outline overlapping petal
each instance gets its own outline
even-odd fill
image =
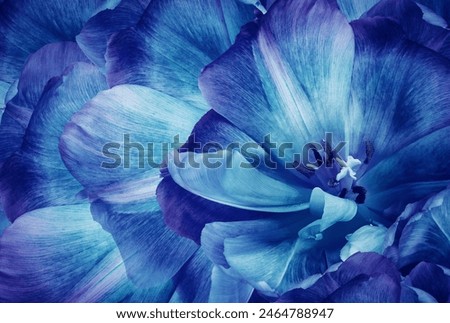
[[[25,134],[20,150],[7,159],[0,170],[0,188],[3,207],[10,220],[14,220],[24,213],[40,208],[50,206],[80,203],[80,199],[77,195],[82,189],[81,185],[74,179],[65,166],[59,154],[58,143],[65,126],[72,116],[76,112],[99,91],[106,88],[106,81],[104,76],[92,65],[84,63],[77,63],[66,70],[63,76],[54,79],[47,85],[41,98],[35,107]]]
[[[447,58],[450,58],[450,32],[447,28],[447,22],[442,18],[438,16],[431,10],[411,0],[391,1],[393,0],[382,0],[364,15],[366,17],[387,17],[396,21],[402,28],[408,38],[439,53]]]
[[[25,64],[18,81],[8,91],[5,110],[1,121],[0,128],[1,135],[0,140],[1,145],[0,152],[0,162],[2,162],[12,154],[18,150],[22,144],[23,138],[34,110],[40,99],[46,85],[51,78],[56,77],[60,77],[69,66],[77,62],[83,62],[88,63],[89,61],[76,44],[72,42],[60,42],[47,45],[37,51],[30,56]]]
[[[136,25],[144,12],[148,3],[152,0],[122,0],[118,6],[113,9],[104,10],[93,17],[86,23],[80,33],[76,38],[77,43],[89,59],[97,65],[103,68],[106,62],[105,57],[108,41],[113,34],[119,31]]]
[[[349,258],[343,263],[336,270],[326,273],[312,285],[306,288],[295,289],[282,296],[278,301],[289,302],[357,302],[355,303],[368,302],[399,302],[402,293],[402,289],[400,283],[400,274],[397,270],[392,262],[382,256],[375,253],[357,253]]]
[[[102,230],[100,226],[93,221],[90,215],[89,205],[84,204],[40,209],[26,214],[18,220],[5,231],[0,239],[0,300],[10,302],[69,302],[73,301],[84,302],[116,302],[125,301],[133,295],[133,287],[127,279],[121,257],[110,235]]]
[[[121,1],[117,0],[97,0],[93,1],[87,0],[64,2],[48,0],[36,2],[29,0],[6,0],[0,3],[0,79],[11,84],[19,75],[21,69],[28,56],[42,47],[47,44],[60,41],[73,41],[82,28],[84,23],[91,17],[100,11],[113,8]]]
[[[197,84],[197,79],[203,67],[223,53],[232,44],[242,25],[253,18],[253,8],[234,0],[222,0],[218,1],[210,0],[196,0],[192,1],[174,0],[167,1],[156,0],[151,2],[136,28],[127,29],[115,35],[109,43],[106,58],[107,64],[108,80],[110,85],[124,84],[137,84],[151,87],[206,109],[206,104],[200,94]]]
[[[293,149],[286,152],[285,160],[293,161],[293,151],[300,154],[304,145],[313,141],[320,142],[327,131],[344,140],[351,127],[346,116],[355,114],[349,111],[350,85],[354,52],[354,40],[352,31],[345,18],[333,3],[321,1],[279,1],[272,6],[271,10],[262,20],[260,27],[249,27],[245,34],[222,56],[203,71],[199,82],[203,94],[215,110],[255,140],[260,142],[269,133],[276,143],[293,143]]]
[[[168,153],[177,137],[182,143],[188,136],[189,130],[200,116],[202,111],[184,102],[152,89],[135,85],[122,85],[100,93],[72,118],[61,138],[60,149],[64,161],[71,172],[85,188],[87,195],[95,202],[93,211],[96,218],[113,236],[121,251],[129,274],[133,281],[140,286],[147,284],[151,286],[171,278],[191,256],[198,247],[193,242],[178,236],[166,227],[155,199],[155,190],[160,180],[159,173]]]

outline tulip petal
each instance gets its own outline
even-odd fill
[[[91,17],[102,10],[115,7],[120,1],[118,0],[82,0],[67,2],[47,0],[37,2],[29,0],[5,0],[0,3],[0,80],[7,82],[13,82],[19,75],[19,73],[25,61],[30,54],[47,44],[62,41],[73,41],[85,22]]]
[[[246,303],[250,298],[253,292],[253,287],[243,280],[238,279],[234,278],[227,274],[225,270],[218,267],[214,266],[211,277],[211,290],[209,298],[209,302],[214,303]]]
[[[115,183],[138,182],[143,179],[150,178],[159,173],[161,167],[176,138],[182,143],[186,140],[192,127],[202,114],[202,111],[181,101],[162,93],[145,87],[134,85],[122,85],[100,93],[79,112],[75,114],[66,127],[60,142],[60,150],[64,161],[71,172],[85,187],[91,196],[95,197],[110,185]]]
[[[436,301],[444,303],[448,303],[450,299],[450,276],[445,274],[443,269],[436,265],[424,262],[421,262],[413,269],[406,279],[407,283],[415,288],[418,288],[426,292],[433,297]]]
[[[5,302],[55,302],[74,301],[99,302],[103,301],[116,302],[124,300],[133,288],[127,280],[121,258],[110,235],[104,232],[99,225],[94,222],[90,216],[89,205],[76,205],[41,209],[30,212],[20,218],[5,231],[0,239],[0,247],[2,251],[0,258],[0,299]]]
[[[90,60],[100,67],[104,67],[106,62],[105,57],[107,47],[107,43],[110,37],[116,32],[136,25],[144,12],[146,7],[151,0],[140,1],[136,0],[126,0],[121,2],[118,6],[113,9],[104,10],[93,17],[86,23],[80,33],[76,38],[77,43]]]
[[[174,232],[168,229],[164,223],[162,214],[154,196],[146,199],[129,203],[123,202],[109,203],[99,200],[93,203],[92,212],[95,220],[101,224],[106,231],[110,232],[119,249],[125,264],[128,276],[135,285],[142,288],[154,287],[168,282],[183,266],[191,257],[198,248],[194,242],[179,236]],[[127,190],[127,195],[136,191],[136,188]]]
[[[450,114],[447,108],[450,103],[450,93],[447,86],[450,67],[449,61],[439,55],[408,40],[398,25],[389,19],[378,17],[358,20],[352,23],[356,41],[356,52],[352,85],[352,103],[359,112],[360,120],[366,120],[359,123],[353,121],[352,136],[350,143],[350,151],[355,153],[366,149],[365,142],[370,142],[373,152],[370,163],[371,167],[401,149],[438,130],[448,126],[450,122]],[[439,152],[436,148],[433,155]]]
[[[357,277],[327,297],[323,302],[344,303],[390,303],[399,302],[401,290],[400,284],[387,275],[383,274],[379,274],[372,277],[367,277],[361,276]]]
[[[4,114],[0,126],[1,135],[0,138],[1,147],[0,154],[0,161],[3,161],[19,149],[22,144],[25,132],[33,112],[49,80],[54,77],[60,77],[69,66],[77,62],[84,62],[88,63],[89,61],[74,42],[60,42],[47,45],[43,47],[29,57],[21,73],[21,75],[16,87],[9,90],[8,96],[14,96],[9,100],[7,100]]]
[[[107,62],[108,80],[111,86],[119,84],[136,84],[148,86],[205,109],[206,105],[198,90],[197,79],[203,67],[221,55],[233,42],[241,26],[253,18],[253,8],[235,1],[223,0],[193,0],[188,2],[181,0],[172,0],[168,1],[154,0],[150,4],[137,27],[120,32],[113,37],[109,44],[106,58]]]
[[[308,287],[295,289],[283,295],[279,300],[282,302],[398,302],[402,291],[400,287],[400,274],[394,264],[384,257],[375,253],[357,253],[351,256],[336,269],[330,270],[321,277],[312,285]]]
[[[372,168],[358,180],[358,185],[370,188],[366,198],[365,205],[373,210],[377,210],[380,214],[384,213],[384,217],[394,219],[404,210],[406,204],[414,202],[432,194],[439,192],[446,188],[450,183],[448,170],[450,166],[450,161],[447,157],[447,153],[450,149],[450,144],[447,139],[450,134],[450,126],[434,132],[421,138],[413,143],[398,150]],[[431,160],[426,156],[431,156]]]
[[[182,236],[186,237],[200,244],[200,236],[205,224],[213,222],[232,221],[240,221],[260,219],[269,217],[273,213],[252,211],[228,206],[208,200],[187,191],[174,182],[172,178],[168,176],[162,180],[157,189],[157,198],[163,212],[166,224],[173,230]]]
[[[190,152],[182,153],[169,160],[168,169],[174,181],[179,185],[192,193],[215,202],[238,208],[269,212],[289,212],[301,210],[308,207],[309,194],[310,190],[303,188],[299,186],[295,187],[267,175],[253,166],[239,151],[219,151],[212,154],[197,154]],[[210,165],[211,161],[215,163]]]
[[[368,0],[364,1],[356,0],[337,0],[340,9],[347,18],[349,21],[354,20],[359,18],[366,12],[381,0]]]
[[[22,214],[35,209],[49,206],[71,204],[77,204],[81,201],[77,195],[82,189],[80,185],[67,170],[59,154],[58,144],[65,125],[74,113],[81,109],[81,107],[99,91],[106,88],[106,81],[103,75],[92,65],[84,63],[77,63],[68,69],[62,77],[53,79],[47,86],[33,113],[20,150],[11,156],[4,164],[0,172],[0,189],[2,193],[2,203],[6,213],[12,222]]]
[[[432,11],[430,10],[424,12],[424,8],[412,0],[384,0],[366,13],[365,17],[387,17],[397,22],[402,28],[406,36],[410,39],[441,54],[450,59],[450,31],[446,29],[447,23],[444,19],[436,15],[431,17]],[[435,21],[440,18],[443,21]]]
[[[274,4],[268,14],[261,18],[261,25],[259,29],[255,26],[248,26],[234,46],[216,61],[205,68],[199,80],[201,90],[211,107],[255,140],[261,141],[269,133],[276,143],[292,143],[295,153],[301,153],[304,145],[313,141],[320,142],[327,132],[331,132],[341,140],[346,140],[347,133],[353,125],[347,123],[348,115],[353,115],[348,105],[354,50],[353,33],[346,20],[334,4],[324,0],[291,1],[278,1]],[[293,151],[288,151],[284,159],[293,162]]]
[[[405,227],[399,241],[399,266],[402,267],[414,265],[422,261],[424,261],[450,267],[450,262],[448,255],[450,252],[450,198],[447,190],[446,194],[440,206],[436,206],[417,214],[411,218]]]
[[[352,234],[346,237],[348,243],[341,249],[340,258],[344,261],[357,252],[376,252],[381,254],[383,251],[383,245],[387,231],[386,227],[369,225],[368,226],[364,226],[359,229]]]
[[[154,286],[171,278],[178,271],[197,249],[197,244],[178,236],[167,228],[155,199],[155,191],[160,179],[160,169],[165,157],[176,136],[183,142],[188,137],[189,131],[201,114],[200,110],[160,92],[142,86],[132,85],[121,85],[99,94],[72,118],[61,138],[60,148],[64,161],[71,172],[85,188],[87,194],[94,202],[93,208],[95,217],[113,236],[123,256],[129,277],[139,286]],[[167,144],[166,148],[161,146]]]
[[[173,303],[204,303],[208,302],[211,288],[211,277],[213,268],[213,264],[209,260],[203,253],[201,248],[197,250],[197,251],[174,278],[174,281],[176,285],[176,289],[170,301]]]

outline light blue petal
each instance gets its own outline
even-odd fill
[[[75,43],[71,42],[60,42],[47,45],[43,47],[29,57],[22,71],[18,82],[13,84],[8,92],[5,112],[0,127],[1,134],[0,139],[1,146],[0,153],[0,161],[3,161],[13,153],[19,149],[22,144],[23,138],[30,120],[32,114],[41,96],[46,85],[51,78],[56,77],[60,77],[69,66],[77,62],[89,62],[88,60]]]
[[[190,152],[177,154],[170,159],[168,166],[171,176],[176,183],[190,192],[215,202],[239,208],[271,212],[288,212],[302,210],[309,206],[310,190],[299,186],[294,186],[272,177],[252,166],[248,160],[239,152],[235,150],[221,151],[216,154],[197,154]],[[217,162],[215,166],[208,165]]]
[[[206,224],[201,236],[201,242],[202,248],[207,256],[216,264],[226,268],[230,267],[224,255],[224,244],[225,240],[238,237],[244,235],[250,236],[254,233],[258,234],[266,233],[267,230],[271,230],[273,238],[278,237],[277,239],[281,240],[285,237],[297,237],[298,230],[303,227],[314,221],[317,218],[313,216],[306,210],[304,211],[281,215],[275,214],[266,219],[261,219],[254,221],[243,221],[215,222]]]
[[[422,5],[418,3],[417,5],[419,6],[423,13],[423,20],[424,20],[430,24],[443,28],[447,28],[448,24],[443,17],[440,16],[435,12],[431,9],[426,6]]]
[[[107,62],[108,80],[110,85],[125,84],[136,84],[148,86],[206,109],[206,104],[200,94],[197,84],[197,79],[203,67],[211,62],[228,49],[233,42],[241,27],[253,18],[253,8],[240,3],[234,0],[192,0],[187,2],[183,0],[153,0],[148,7],[138,26],[121,32],[115,35],[109,43],[106,58]]]
[[[93,197],[112,184],[135,183],[159,173],[159,169],[166,158],[166,153],[173,149],[172,145],[177,135],[179,142],[184,143],[196,121],[201,117],[202,111],[186,103],[162,93],[145,87],[134,85],[122,85],[100,93],[72,118],[71,122],[67,125],[61,138],[60,149],[64,162],[72,173],[85,187]],[[162,145],[167,143],[167,149]]]
[[[347,133],[358,119],[349,124],[349,115],[355,115],[349,108],[350,85],[354,53],[354,41],[352,31],[345,18],[339,11],[335,5],[325,0],[291,1],[278,1],[274,4],[268,14],[261,18],[261,27],[255,32],[256,26],[249,26],[231,49],[216,61],[205,68],[200,78],[199,85],[210,106],[255,140],[260,141],[269,133],[276,143],[293,143],[293,149],[286,152],[284,159],[293,162],[293,151],[300,153],[306,143],[319,142],[325,137],[325,132],[331,132],[339,140],[346,140]]]
[[[9,85],[11,84],[6,82],[0,81],[0,106],[3,105],[4,101],[6,104],[6,99],[5,101],[6,95],[7,93],[11,85]],[[1,114],[0,117],[1,119]]]
[[[167,281],[181,268],[197,249],[197,245],[193,242],[178,236],[167,228],[155,198],[155,191],[160,179],[160,168],[177,135],[182,144],[189,135],[191,129],[202,113],[200,110],[172,97],[142,86],[132,85],[123,85],[100,93],[75,115],[65,129],[60,142],[60,150],[65,163],[71,172],[85,188],[88,196],[94,201],[93,212],[97,221],[112,234],[123,256],[129,277],[140,287],[156,285]],[[161,144],[168,144],[167,148],[163,148]],[[154,144],[153,150],[148,144]]]
[[[133,290],[126,278],[125,270],[120,256],[110,235],[106,233],[91,218],[88,205],[76,205],[41,209],[28,213],[20,218],[5,231],[0,239],[0,247],[2,251],[0,255],[0,299],[5,302],[99,302],[103,301],[120,302]]]
[[[81,109],[84,104],[93,97],[97,92],[106,88],[106,81],[104,77],[93,65],[84,63],[77,63],[66,70],[62,77],[53,79],[47,86],[32,115],[20,150],[6,160],[0,172],[0,186],[2,203],[9,218],[13,221],[22,214],[38,208],[50,206],[81,203],[77,195],[83,188],[68,171],[61,158],[58,147],[59,139],[66,124],[74,113]]]
[[[3,210],[3,208],[0,203],[0,236],[1,236],[4,230],[10,225],[10,221],[9,220],[6,216]]]
[[[448,1],[438,0],[416,0],[416,2],[417,2],[425,6],[426,6],[445,19],[446,19],[447,23],[450,24],[450,4]]]
[[[341,249],[340,256],[343,262],[344,261],[354,254],[358,252],[376,252],[382,254],[384,242],[387,231],[386,227],[378,226],[368,225],[362,227],[356,231],[352,234],[347,236],[348,243]]]
[[[114,8],[121,0],[80,0],[67,2],[47,0],[37,2],[30,0],[6,0],[0,3],[0,80],[8,82],[12,82],[18,77],[25,61],[29,55],[47,44],[62,41],[73,41],[85,22],[92,16],[105,9]]]
[[[345,207],[345,199],[341,205],[342,209],[337,208],[335,201],[322,197],[321,206],[317,193],[313,193],[311,204],[317,204],[314,210],[306,210],[301,213],[284,215],[276,215],[269,219],[250,221],[243,221],[224,223],[219,222],[207,224],[202,233],[202,242],[205,252],[212,261],[224,267],[229,268],[234,277],[241,277],[251,284],[254,288],[269,296],[277,296],[293,288],[312,275],[324,273],[330,263],[336,262],[339,258],[334,256],[344,244],[344,235],[354,228],[354,224],[347,224],[344,228],[336,223],[350,221],[356,213],[356,207]],[[322,210],[322,219],[317,220],[316,210]]]
[[[234,278],[228,274],[225,269],[215,266],[213,267],[211,278],[211,289],[209,299],[208,301],[211,303],[247,303],[251,296],[253,292],[253,287],[243,280]]]
[[[349,21],[354,20],[359,18],[366,12],[381,0],[363,0],[365,1],[357,0],[337,0],[340,9],[347,18]]]
[[[357,214],[357,206],[354,201],[337,197],[323,191],[319,188],[314,188],[310,198],[310,210],[312,214],[321,217],[319,230],[322,232],[329,228],[338,222],[346,222],[351,220]]]

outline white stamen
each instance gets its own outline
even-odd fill
[[[349,155],[347,161],[347,162],[340,160],[340,164],[342,168],[336,177],[336,180],[339,181],[346,177],[346,176],[350,176],[353,180],[356,180],[356,171],[358,170],[362,163],[359,159],[356,159]]]

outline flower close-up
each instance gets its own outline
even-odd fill
[[[247,302],[340,303],[450,302],[450,18],[450,2],[443,0],[188,0],[81,0],[64,3],[60,1],[2,0],[0,4],[0,302],[76,302],[243,303]]]

